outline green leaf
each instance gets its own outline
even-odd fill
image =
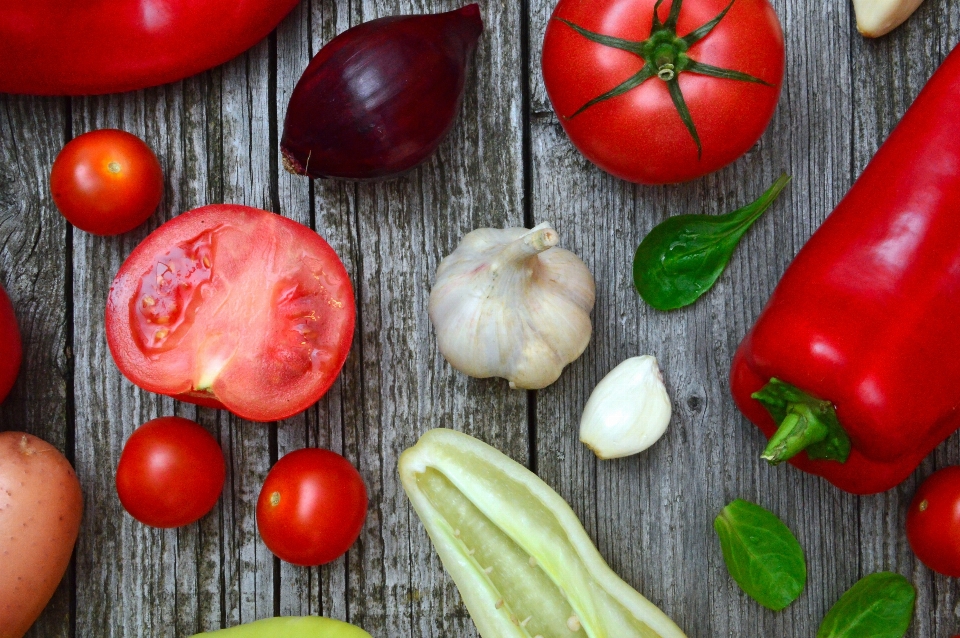
[[[726,506],[714,520],[714,528],[719,536],[723,555],[728,571],[744,592],[765,607],[777,611],[783,609],[799,597],[806,583],[806,566],[803,552],[797,540],[788,527],[774,514],[755,504],[738,499]]]
[[[844,594],[826,615],[815,638],[901,638],[906,634],[913,616],[916,592],[912,584],[901,575],[888,572],[879,572],[863,578]]]
[[[739,210],[723,215],[681,215],[670,218],[655,227],[638,246],[633,265],[633,275],[636,288],[643,299],[652,306],[661,310],[671,310],[691,304],[713,286],[725,268],[742,236],[774,201],[790,180],[790,176],[782,175],[760,199]]]

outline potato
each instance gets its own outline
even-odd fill
[[[0,638],[21,638],[35,621],[54,593],[68,566],[79,529],[82,511],[82,496],[79,483],[71,465],[55,447],[32,435],[15,432],[1,432],[0,437]]]

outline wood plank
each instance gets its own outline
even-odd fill
[[[356,236],[359,241],[356,286],[361,309],[359,342],[354,347],[360,358],[359,386],[352,398],[361,405],[361,417],[345,423],[344,444],[356,457],[371,494],[368,523],[349,559],[348,617],[375,636],[410,636],[416,638],[476,635],[476,631],[399,484],[396,464],[399,454],[428,429],[439,426],[460,429],[489,442],[523,462],[528,450],[525,394],[510,392],[502,380],[476,381],[455,372],[440,356],[427,314],[428,295],[439,260],[453,250],[465,233],[483,226],[522,226],[522,168],[520,12],[516,4],[482,3],[485,30],[469,73],[462,112],[452,133],[432,159],[405,177],[382,184],[361,184],[356,187]],[[457,8],[462,2],[431,0],[424,2],[363,0],[351,3],[350,25],[387,15],[440,12]]]
[[[72,460],[73,453],[68,390],[73,365],[70,344],[67,286],[69,272],[66,258],[67,224],[54,205],[49,188],[49,173],[54,159],[64,143],[66,104],[62,99],[16,96],[0,94],[0,257],[0,281],[14,305],[24,351],[19,377],[11,393],[0,407],[0,431],[25,431],[48,441]],[[27,635],[31,637],[65,637],[71,634],[72,564],[52,600]]]

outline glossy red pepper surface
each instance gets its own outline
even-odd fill
[[[802,470],[820,475],[845,491],[862,494],[886,491],[904,480],[929,452],[960,426],[960,70],[960,48],[949,55],[841,203],[804,246],[786,272],[753,329],[746,336],[735,355],[731,372],[732,393],[741,411],[770,437],[778,427],[764,406],[751,396],[775,377],[835,406],[838,421],[849,437],[853,448],[846,462],[811,460],[803,452],[790,461]]]
[[[297,0],[127,0],[118,2],[106,0],[2,0],[0,8],[0,92],[49,95],[78,95],[128,91],[178,80],[225,62],[262,40],[296,4]]]

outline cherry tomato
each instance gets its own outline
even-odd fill
[[[259,532],[268,548],[283,561],[303,566],[314,566],[328,563],[345,553],[358,537],[365,521],[368,499],[366,488],[358,471],[343,456],[328,450],[309,448],[292,452],[281,458],[269,472],[258,499],[256,516]]]
[[[4,400],[12,388],[16,380],[21,362],[22,352],[20,336],[13,307],[4,289],[0,285],[0,404]]]
[[[724,12],[730,0],[679,0],[661,4],[655,25],[654,6],[659,0],[560,0],[546,29],[541,66],[547,92],[561,124],[576,147],[595,164],[618,177],[635,182],[653,184],[687,181],[716,170],[734,161],[754,145],[768,125],[779,98],[785,59],[783,34],[777,17],[767,0],[737,0],[709,33],[696,32]],[[673,9],[677,9],[676,22],[670,22]]]
[[[190,211],[164,224],[139,245],[122,266],[112,286],[107,302],[106,323],[108,345],[120,370],[130,380],[144,389],[206,406],[224,408],[244,418],[257,421],[275,421],[300,412],[316,402],[333,383],[347,357],[353,336],[355,313],[353,291],[344,266],[331,247],[310,228],[266,211],[241,206],[213,205]]]
[[[103,129],[82,134],[70,141],[60,152],[54,162],[50,178],[53,199],[63,216],[75,226],[89,233],[100,235],[114,235],[129,231],[145,222],[158,207],[163,191],[163,176],[159,162],[151,149],[139,138],[129,133],[113,129]]]
[[[914,497],[907,514],[906,528],[908,540],[916,556],[928,567],[947,576],[960,577],[960,466],[952,466],[941,470],[930,476],[921,486]]]
[[[127,0],[118,3],[112,0],[3,0],[0,6],[0,92],[51,95],[80,95],[124,92],[175,81],[226,62],[266,37],[296,4],[298,0]]]
[[[209,512],[219,499],[225,481],[225,464],[222,452],[215,438],[197,423],[180,417],[162,417],[148,422],[136,430],[127,441],[121,454],[116,477],[117,491],[122,505],[134,518],[143,523],[157,528],[174,528],[193,523]]]

